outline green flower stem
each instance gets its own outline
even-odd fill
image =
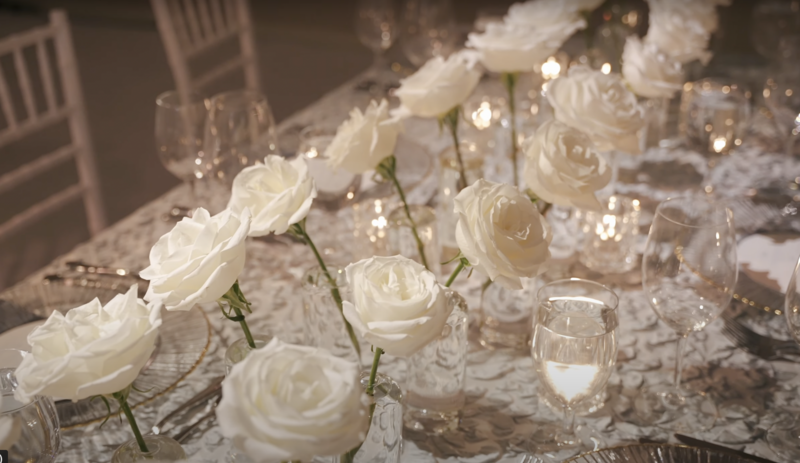
[[[302,238],[311,249],[322,270],[331,286],[331,295],[336,303],[342,317],[348,335],[360,359],[361,353],[360,346],[354,331],[351,325],[344,316],[343,311],[343,304],[340,292],[335,280],[331,275],[319,252],[305,229],[305,219],[299,223],[292,225],[293,232]]]
[[[122,391],[111,394],[118,401],[120,408],[125,415],[131,427],[136,439],[138,446],[142,453],[149,453],[148,449],[130,408],[127,402],[127,392]]]
[[[519,73],[503,73],[501,76],[501,80],[508,93],[510,115],[511,135],[511,158],[513,170],[513,184],[516,188],[519,182],[518,177],[518,167],[517,163],[518,145],[516,127],[515,100],[515,89],[517,81],[518,81]]]
[[[415,239],[421,262],[426,269],[430,270],[424,250],[424,244],[419,236],[416,224],[411,213],[402,187],[396,175],[396,158],[392,155],[383,160],[378,167],[378,171],[382,176],[391,180],[395,187],[402,202],[406,216],[409,222],[414,239]]]
[[[248,344],[251,348],[255,349],[256,345],[242,310],[250,312],[249,306],[250,304],[246,299],[240,288],[237,280],[229,290],[218,301],[225,317],[232,321],[235,321],[239,323],[243,331]],[[222,302],[226,302],[235,316],[232,316],[225,312]]]
[[[450,276],[445,284],[445,287],[450,287],[451,285],[462,270],[464,269],[465,265],[464,259],[461,259],[458,265]]]
[[[458,124],[460,116],[461,108],[460,106],[456,106],[443,116],[440,119],[440,128],[442,123],[447,126],[452,136],[459,174],[457,185],[458,192],[466,188],[467,184],[464,164],[460,149],[460,145],[458,135]]]
[[[374,347],[374,358],[370,373],[369,381],[366,389],[366,393],[370,396],[374,396],[374,387],[379,363],[383,350],[378,347]]]

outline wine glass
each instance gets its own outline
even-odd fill
[[[204,170],[207,175],[214,177],[228,185],[232,184],[234,177],[244,168],[264,159],[267,155],[278,154],[275,124],[270,107],[265,96],[257,91],[245,89],[218,94],[211,99],[209,112],[205,127],[204,148],[205,157]]]
[[[591,450],[601,445],[602,440],[599,435],[586,428],[577,429],[574,425],[574,409],[582,403],[595,397],[604,389],[616,363],[618,346],[616,337],[618,296],[602,284],[574,278],[550,283],[542,287],[537,294],[538,307],[532,345],[532,356],[539,380],[545,393],[563,406],[565,419],[562,427],[555,424],[539,426],[530,442],[535,452],[549,452]]]
[[[705,195],[668,199],[661,203],[656,210],[644,251],[642,268],[643,288],[648,301],[660,319],[678,334],[673,383],[652,385],[644,389],[635,400],[635,412],[645,424],[657,425],[674,431],[694,432],[709,428],[716,419],[715,405],[706,396],[681,387],[682,360],[689,335],[695,331],[700,331],[717,318],[730,303],[738,276],[736,241],[732,212],[722,204]]]
[[[787,155],[793,155],[795,143],[800,136],[800,68],[796,67],[792,69],[787,69],[775,76],[767,79],[763,93],[765,104],[772,114],[776,125],[782,132],[785,144],[784,149]]]
[[[383,56],[397,38],[398,30],[396,9],[394,0],[359,0],[356,12],[355,27],[359,41],[373,52],[373,63],[369,70],[375,79],[380,80],[380,76],[384,66]]]
[[[794,413],[778,412],[782,415],[768,431],[766,439],[771,448],[783,459],[787,461],[800,461],[800,422]],[[800,259],[798,259],[786,291],[784,310],[790,332],[795,340],[800,344],[800,278]]]
[[[17,386],[17,382],[14,373],[21,362],[25,353],[15,349],[0,349],[0,393],[2,397],[2,409],[0,409],[0,418],[9,418],[17,422],[11,425],[18,429],[18,435],[13,445],[8,449],[10,461],[18,461],[42,463],[49,463],[55,461],[60,446],[60,430],[58,416],[53,398],[36,395],[34,400],[27,404],[19,403],[14,397],[14,392]]]
[[[196,204],[196,183],[204,177],[203,165],[205,154],[203,150],[203,143],[204,129],[209,107],[209,101],[200,95],[195,93],[188,94],[189,101],[183,101],[177,91],[172,90],[160,94],[156,99],[155,130],[155,137],[156,149],[160,160],[166,169],[189,186],[190,194],[190,202],[189,207],[176,205],[172,207],[172,213],[191,210]]]
[[[313,204],[331,212],[335,212],[352,202],[359,189],[362,177],[351,173],[343,168],[332,169],[328,165],[328,159],[324,156],[327,148],[336,135],[335,130],[320,127],[310,126],[302,130],[299,137],[297,156],[305,159],[310,175],[314,178],[317,191],[317,195]]]
[[[446,57],[455,50],[458,35],[451,0],[406,0],[403,10],[401,44],[403,52],[412,64],[419,67],[431,58],[437,56]]]

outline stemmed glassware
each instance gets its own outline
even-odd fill
[[[230,185],[237,174],[246,167],[264,159],[268,155],[278,153],[278,145],[274,119],[269,105],[265,96],[257,91],[247,89],[221,93],[212,97],[205,127],[204,144],[204,172]]]
[[[649,385],[635,398],[635,412],[644,424],[655,425],[676,431],[691,432],[709,428],[716,419],[715,405],[706,396],[681,387],[682,360],[689,335],[695,331],[700,331],[716,319],[729,304],[736,284],[738,272],[736,242],[732,212],[725,206],[704,195],[667,199],[656,210],[644,252],[642,265],[643,287],[648,301],[660,319],[678,334],[673,384]]]
[[[604,389],[616,363],[618,349],[616,331],[618,324],[617,312],[618,298],[614,292],[602,285],[594,282],[574,278],[550,283],[540,289],[537,296],[538,304],[532,347],[533,360],[543,391],[564,407],[565,420],[563,426],[553,425],[540,425],[531,439],[531,445],[536,453],[567,451],[594,450],[602,440],[599,436],[587,429],[576,430],[574,423],[574,409],[582,403],[595,397]]]
[[[766,439],[770,446],[779,456],[787,461],[800,461],[800,420],[792,413],[787,413],[770,428],[767,434]],[[800,342],[800,260],[798,259],[786,291],[784,310],[790,333],[799,344]]]
[[[414,66],[420,67],[431,58],[437,56],[446,57],[455,50],[458,38],[458,34],[451,0],[406,0],[403,10],[402,24],[403,30],[400,40],[404,54]]]
[[[800,66],[791,69],[787,69],[775,76],[768,79],[763,92],[765,104],[772,114],[776,125],[784,137],[784,150],[787,155],[793,155],[795,144],[800,136]]]
[[[180,215],[181,211],[191,210],[196,204],[196,183],[205,176],[203,165],[207,160],[203,147],[203,139],[206,120],[210,102],[199,94],[189,94],[189,101],[182,101],[178,92],[173,90],[162,93],[156,99],[155,130],[155,137],[156,149],[160,160],[168,171],[190,186],[191,204],[180,206],[174,205],[172,209],[172,215]]]
[[[397,39],[398,31],[397,11],[394,0],[359,0],[356,11],[355,24],[356,33],[361,43],[373,51],[373,63],[370,69],[371,81],[363,82],[360,87],[370,87],[382,81],[381,76],[384,66],[384,54]]]

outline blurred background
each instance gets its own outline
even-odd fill
[[[32,0],[28,1],[0,1],[0,37],[47,23],[49,9],[65,9],[69,16],[108,221],[112,224],[180,183],[165,169],[156,155],[154,145],[154,95],[175,88],[149,0]],[[372,52],[361,43],[354,27],[357,0],[251,0],[251,9],[262,90],[267,96],[277,122],[312,103],[328,92],[354,78],[372,64]],[[81,201],[75,203],[18,234],[0,242],[0,288],[8,287],[89,237]],[[757,1],[734,0],[729,7],[719,9],[721,26],[714,36],[710,47],[715,57],[706,69],[729,66],[764,66],[767,60],[753,48],[752,14]],[[463,32],[460,44],[478,19],[503,15],[512,1],[456,0],[453,9],[458,31]],[[75,178],[74,168],[56,170],[28,188],[1,196],[0,222],[19,212],[21,196],[40,196],[44,190]],[[642,36],[646,31],[647,5],[642,1],[609,0],[594,12],[592,21],[597,23],[632,10],[639,12],[638,19],[628,18],[630,29]],[[6,172],[18,164],[40,139],[4,148],[0,153],[0,172]],[[411,72],[415,64],[402,49],[401,41],[395,41],[385,56],[400,74]],[[232,73],[225,87],[241,88],[241,76]],[[397,1],[398,12],[404,6]]]

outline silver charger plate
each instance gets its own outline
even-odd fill
[[[580,455],[564,463],[616,463],[621,462],[632,463],[751,463],[755,460],[743,458],[733,454],[723,453],[710,450],[669,444],[636,444],[632,445],[604,449]]]

